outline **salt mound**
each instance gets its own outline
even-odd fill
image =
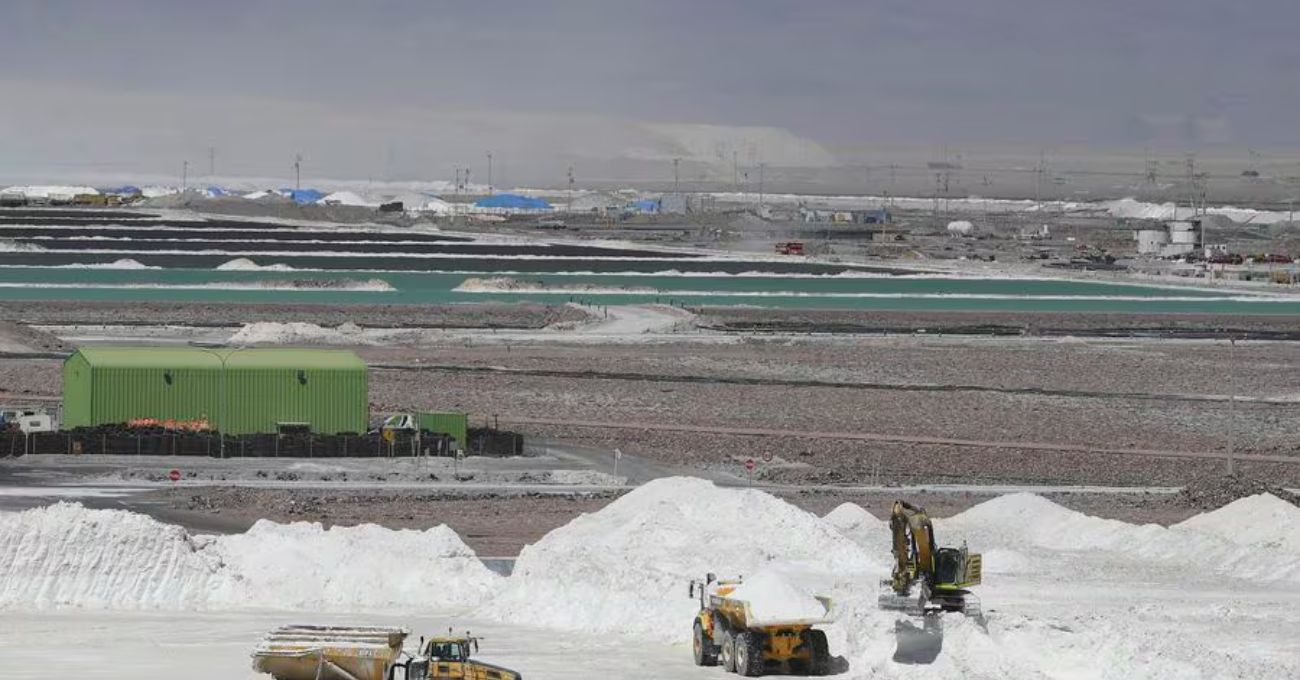
[[[1276,544],[1252,545],[1248,550],[1214,532],[1195,532],[1151,524],[1139,525],[1094,517],[1070,510],[1036,495],[1023,493],[1003,496],[987,501],[949,519],[936,521],[936,531],[942,544],[954,546],[966,540],[974,552],[1003,548],[1018,552],[1034,547],[1067,553],[1091,552],[1089,559],[1106,552],[1105,559],[1156,564],[1174,563],[1218,575],[1273,581],[1300,581],[1300,561]]]
[[[148,608],[191,609],[203,607],[212,588],[223,580],[221,558],[206,539],[190,536],[180,527],[163,524],[143,515],[118,511],[88,510],[77,504],[62,503],[19,513],[0,513],[0,608],[42,608],[65,605],[92,608]]]
[[[1300,508],[1270,494],[1260,494],[1235,501],[1217,510],[1192,517],[1173,528],[1183,530],[1190,530],[1212,534],[1241,545],[1256,546],[1273,546],[1295,554],[1300,554]]]
[[[161,267],[146,265],[132,258],[120,258],[112,262],[104,263],[76,263],[61,265],[55,265],[59,268],[68,269],[95,269],[118,270],[129,270],[160,269]]]
[[[260,265],[248,258],[235,258],[216,267],[217,270],[228,271],[291,271],[295,268],[285,264]]]
[[[0,252],[36,252],[43,251],[46,249],[36,244],[16,241],[6,239],[0,239]]]
[[[317,203],[324,205],[357,206],[358,207],[377,207],[378,204],[369,201],[355,193],[350,191],[339,191],[330,194],[320,199]]]
[[[798,585],[789,577],[775,570],[763,570],[751,576],[745,577],[743,583],[730,593],[731,598],[747,602],[755,624],[762,622],[778,623],[805,620],[820,620],[826,618],[829,612],[811,591]]]
[[[837,507],[825,516],[824,520],[842,534],[868,550],[888,551],[891,547],[891,533],[888,523],[878,519],[860,506],[849,501]]]
[[[11,186],[6,188],[0,193],[11,194],[20,194],[28,198],[42,198],[56,200],[70,200],[79,195],[97,195],[101,192],[90,186],[45,185],[36,186]]]
[[[541,281],[521,280],[505,276],[485,278],[473,277],[468,278],[452,290],[459,292],[569,292],[602,293],[653,293],[658,291],[652,287],[636,286],[614,286],[582,283],[570,284],[557,283],[552,285]]]
[[[811,580],[830,580],[851,574],[859,580],[867,570],[875,577],[884,569],[874,558],[818,518],[762,491],[719,488],[704,479],[664,478],[643,485],[595,513],[580,516],[522,550],[506,589],[481,612],[494,619],[593,632],[619,632],[666,641],[686,641],[690,634],[689,623],[699,604],[688,596],[688,583],[711,571],[727,578],[773,568]]]
[[[246,533],[218,538],[226,569],[235,575],[211,599],[230,608],[256,602],[277,608],[352,611],[359,609],[392,609],[449,610],[479,603],[492,593],[500,578],[486,569],[452,529],[442,525],[425,531],[391,530],[375,525],[323,528],[319,523],[280,524],[261,519]]]
[[[228,339],[227,343],[232,345],[263,344],[315,343],[322,344],[355,344],[368,342],[366,338],[360,334],[361,329],[354,324],[350,327],[356,331],[349,332],[342,324],[338,329],[326,328],[313,323],[301,322],[253,322],[245,325]]]
[[[319,524],[259,522],[245,534],[218,537],[190,535],[179,526],[164,524],[143,515],[117,510],[89,510],[77,504],[62,503],[19,513],[0,513],[0,609],[38,609],[62,606],[119,609],[164,609],[179,610],[269,608],[351,611],[366,609],[458,609],[476,605],[495,589],[501,578],[487,570],[454,532],[444,526],[424,531],[393,531],[370,525],[324,529]]]
[[[450,214],[454,211],[454,207],[451,203],[435,197],[431,197],[420,205],[419,204],[418,210],[435,214],[440,215]]]
[[[1176,207],[1174,203],[1150,203],[1138,201],[1133,198],[1123,198],[1102,203],[1109,214],[1115,217],[1126,218],[1164,220],[1175,219]]]

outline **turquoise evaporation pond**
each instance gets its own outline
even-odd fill
[[[507,292],[473,293],[453,290],[468,278],[488,279],[501,273],[333,271],[233,271],[178,269],[127,270],[0,267],[0,299],[284,303],[377,304],[431,304],[493,301],[586,302],[604,304],[670,302],[692,306],[741,305],[761,307],[887,310],[1163,312],[1253,314],[1300,314],[1300,299],[1252,298],[1232,292],[1166,288],[1130,284],[1057,280],[927,278],[921,277],[650,276],[633,274],[507,274],[513,280],[551,285],[587,285],[607,288],[652,288],[655,292]],[[152,286],[222,286],[305,279],[322,280],[386,281],[395,291],[147,287]]]

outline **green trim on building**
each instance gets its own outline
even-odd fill
[[[274,433],[279,422],[306,422],[316,433],[365,432],[369,407],[367,366],[354,352],[338,350],[259,348],[85,347],[73,354],[64,363],[64,425],[70,427],[120,423],[136,418],[191,420],[205,418],[227,434]],[[225,392],[225,409],[221,409],[221,393]]]

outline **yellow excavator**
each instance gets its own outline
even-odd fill
[[[961,548],[937,547],[932,524],[924,508],[899,500],[892,505],[890,521],[894,562],[891,579],[883,581],[879,601],[880,608],[925,615],[940,612],[957,612],[979,617],[982,613],[979,601],[968,589],[981,583],[982,555],[969,553],[964,543]]]

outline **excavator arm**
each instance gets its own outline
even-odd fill
[[[880,601],[881,608],[928,611],[978,611],[978,603],[965,588],[979,584],[982,576],[982,557],[978,554],[969,554],[967,548],[939,548],[936,544],[932,522],[923,508],[898,499],[892,506],[890,520],[894,562],[891,578],[887,583],[889,592],[881,592]],[[914,596],[913,591],[919,584],[920,596]]]

